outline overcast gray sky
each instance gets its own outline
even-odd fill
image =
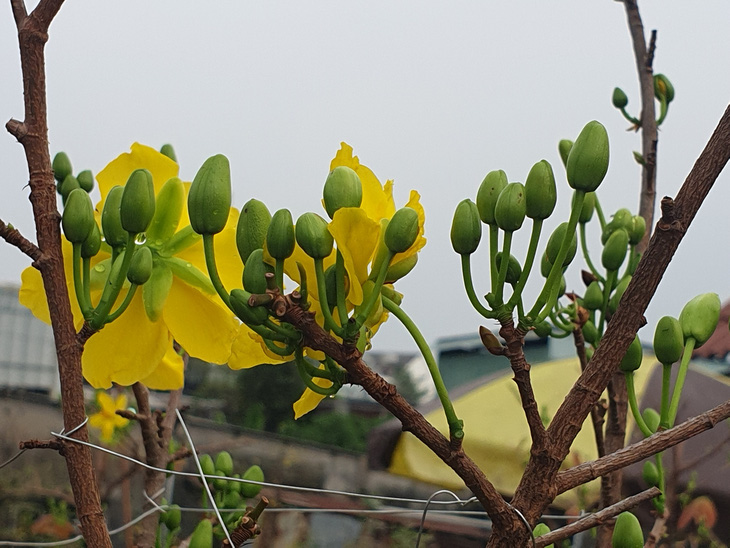
[[[557,152],[558,139],[575,137],[586,122],[595,118],[606,125],[611,139],[611,167],[599,194],[608,215],[622,206],[637,210],[640,172],[631,154],[641,143],[609,101],[614,86],[621,86],[630,97],[629,110],[637,113],[638,97],[636,72],[623,4],[609,0],[516,0],[512,2],[322,1],[210,2],[129,0],[124,2],[67,1],[51,26],[47,54],[48,94],[51,152],[67,151],[77,171],[87,168],[97,172],[136,141],[158,147],[167,141],[175,145],[183,178],[190,181],[205,158],[219,152],[231,158],[236,206],[256,196],[273,210],[288,206],[296,216],[306,210],[320,211],[321,189],[334,153],[345,140],[382,181],[394,178],[396,203],[404,204],[412,187],[420,191],[426,212],[426,245],[416,270],[398,285],[405,296],[403,304],[429,340],[476,331],[481,319],[469,306],[460,278],[459,257],[450,249],[449,232],[454,206],[465,197],[473,198],[485,173],[503,168],[511,181],[523,181],[531,166],[543,157],[552,163],[559,180],[559,207],[547,224],[552,230],[567,214],[570,195]],[[654,69],[669,76],[677,95],[659,135],[659,195],[675,195],[730,100],[730,73],[728,69],[730,2],[723,0],[693,2],[646,0],[639,2],[646,30],[659,29]],[[728,299],[730,174],[724,172],[685,239],[647,314],[652,325],[664,314],[678,314],[685,301],[700,292],[713,291]],[[21,148],[8,133],[0,138],[3,198],[0,202],[0,217],[33,238],[25,162]],[[7,0],[0,8],[0,121],[22,117],[22,89],[15,29]],[[0,283],[16,283],[28,260],[12,247],[0,243]],[[415,350],[404,331],[392,318],[374,341],[375,349]],[[486,271],[475,269],[477,292],[486,293]],[[486,253],[479,250],[474,264],[487,265]],[[577,267],[568,285],[580,290]],[[524,257],[526,236],[515,254]],[[645,327],[641,337],[649,341],[653,334]],[[532,286],[527,299],[534,298],[539,288]]]

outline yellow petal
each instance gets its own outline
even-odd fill
[[[184,381],[184,366],[182,357],[175,351],[172,344],[170,344],[163,358],[158,366],[154,369],[150,375],[140,380],[142,384],[153,390],[176,390],[183,387]]]
[[[315,409],[320,402],[326,397],[317,393],[307,388],[299,399],[293,404],[293,408],[295,415],[295,420]],[[313,380],[315,384],[324,388],[331,387],[332,383],[326,379],[314,378]]]
[[[342,208],[336,212],[332,221],[329,225],[329,230],[337,243],[337,247],[343,257],[346,270],[350,279],[348,299],[353,305],[360,305],[363,299],[362,284],[368,279],[368,267],[377,246],[379,239],[380,224],[368,217],[364,210],[357,208]]]
[[[82,368],[84,376],[89,383],[96,388],[109,388],[113,381],[126,387],[148,376],[158,365],[170,343],[169,332],[163,321],[151,322],[145,313],[140,291],[138,292],[125,312],[113,322],[107,325],[87,341],[82,358]]]
[[[411,247],[403,253],[396,254],[392,262],[394,264],[406,257],[416,254],[419,251],[426,245],[426,239],[423,235],[425,230],[425,212],[423,207],[420,202],[420,196],[418,192],[414,190],[411,190],[409,199],[405,206],[415,210],[418,215],[418,222],[419,228],[417,238]]]
[[[163,312],[164,321],[175,340],[191,355],[205,361],[219,364],[226,363],[230,355],[231,345],[237,330],[238,324],[233,315],[223,304],[189,285],[175,278],[172,284]]]
[[[129,153],[123,153],[110,163],[102,170],[96,176],[103,203],[110,189],[116,185],[125,185],[132,172],[142,168],[149,170],[152,176],[156,195],[167,180],[178,175],[178,165],[171,159],[152,148],[138,143],[133,143]]]
[[[99,405],[102,415],[106,413],[112,415],[116,409],[114,401],[108,393],[99,391],[96,395],[97,404]]]
[[[235,370],[251,368],[263,364],[277,364],[284,363],[290,359],[277,356],[275,357],[271,356],[265,351],[263,342],[260,337],[244,324],[241,324],[237,335],[231,348],[231,355],[227,365],[231,368]]]

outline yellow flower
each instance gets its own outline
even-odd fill
[[[330,165],[331,170],[339,166],[349,167],[356,172],[362,184],[362,204],[356,208],[343,208],[336,211],[328,227],[336,243],[336,249],[342,256],[346,272],[350,281],[346,302],[348,313],[363,303],[364,294],[363,289],[369,279],[371,284],[378,273],[371,272],[386,223],[395,214],[396,208],[392,193],[393,183],[390,179],[383,185],[369,168],[360,163],[351,146],[343,142]],[[234,369],[253,367],[262,363],[282,363],[292,359],[275,356],[264,349],[260,337],[247,331],[239,334],[232,348],[232,355],[229,364]],[[308,284],[309,298],[318,323],[324,324],[317,288],[313,262],[297,244],[293,255],[285,262],[285,270],[288,276],[301,284],[297,263],[304,265]],[[425,245],[426,240],[423,236],[425,215],[418,192],[411,191],[407,206],[415,210],[419,218],[419,232],[415,242],[408,250],[395,256],[391,263],[392,267],[414,255]],[[325,396],[306,388],[300,399],[294,405],[295,419],[314,409]],[[368,324],[370,338],[387,318],[387,312],[383,311],[379,316]],[[325,270],[336,261],[336,250],[323,261]],[[331,387],[331,382],[324,379],[314,378],[316,384],[325,388]],[[320,361],[325,358],[320,353],[309,351],[308,355]],[[333,320],[340,321],[336,314]]]
[[[105,326],[87,341],[82,358],[83,377],[95,388],[109,388],[113,382],[125,386],[140,381],[152,389],[171,390],[183,386],[183,361],[173,347],[174,340],[188,353],[205,361],[222,364],[228,360],[232,342],[238,328],[238,322],[215,293],[207,277],[202,242],[191,230],[188,224],[185,199],[173,239],[189,234],[182,246],[165,247],[171,240],[145,241],[143,245],[149,247],[153,256],[153,278],[136,291],[127,309],[115,320]],[[130,153],[121,154],[96,176],[102,200],[97,207],[97,214],[102,211],[105,199],[113,186],[124,185],[133,170],[144,168],[151,172],[156,195],[169,179],[178,176],[178,164],[150,147],[134,143]],[[233,286],[240,284],[242,265],[235,246],[235,229],[238,213],[232,209],[227,226],[216,238],[219,273],[224,283]],[[41,276],[33,267],[23,271],[20,301],[42,320],[50,322]],[[91,261],[91,305],[97,304],[111,264],[109,247],[105,245]],[[63,247],[67,283],[77,330],[84,320],[74,292],[71,244],[65,241]],[[129,285],[126,281],[114,308],[122,301]],[[190,184],[185,184],[185,195]]]
[[[100,391],[96,393],[96,401],[100,410],[89,417],[89,425],[100,430],[102,441],[108,442],[112,441],[115,430],[126,426],[130,421],[116,414],[116,410],[122,410],[127,408],[127,398],[125,394],[120,394],[114,399],[107,393]]]

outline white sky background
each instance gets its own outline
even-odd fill
[[[405,295],[403,306],[429,339],[475,332],[482,319],[468,304],[460,276],[460,260],[450,247],[449,232],[454,208],[465,196],[474,199],[482,178],[489,170],[504,169],[511,181],[523,181],[532,165],[544,157],[553,164],[559,185],[559,208],[547,224],[549,231],[567,217],[570,194],[556,148],[560,138],[575,138],[585,122],[596,118],[606,125],[611,139],[611,168],[598,193],[608,216],[622,205],[637,210],[640,171],[630,152],[640,149],[639,135],[625,131],[628,124],[609,102],[617,84],[629,94],[629,111],[636,115],[639,102],[636,70],[623,4],[609,0],[546,0],[429,2],[372,0],[356,2],[235,2],[143,1],[107,2],[76,0],[67,2],[51,26],[47,54],[48,97],[51,152],[67,151],[77,172],[88,167],[96,173],[135,141],[157,147],[169,141],[176,149],[183,179],[190,181],[205,158],[219,152],[230,157],[234,181],[234,205],[239,207],[253,196],[266,202],[271,211],[287,206],[295,217],[309,209],[322,214],[319,196],[332,158],[343,140],[381,180],[395,179],[396,204],[404,204],[412,187],[420,192],[425,209],[427,243],[416,269],[397,286]],[[694,2],[640,1],[646,31],[659,30],[654,68],[671,78],[677,95],[659,135],[658,196],[675,195],[730,100],[730,72],[728,68],[730,5],[726,0]],[[677,315],[685,302],[699,292],[713,291],[730,298],[728,238],[730,231],[730,173],[722,174],[679,250],[647,313],[650,325],[641,337],[651,341],[653,324],[664,314]],[[34,239],[23,150],[8,133],[0,138],[2,189],[0,217]],[[20,65],[14,24],[7,0],[0,9],[0,121],[23,117]],[[404,329],[392,318],[373,341],[376,350],[415,350]],[[0,282],[16,283],[28,260],[13,248],[0,241]],[[487,293],[486,248],[474,256],[476,292]],[[513,253],[523,259],[530,230],[526,222]],[[569,279],[569,289],[582,290],[575,266]],[[539,287],[528,287],[526,307],[530,307]]]

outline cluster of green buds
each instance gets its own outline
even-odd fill
[[[195,529],[193,536],[200,546],[212,546],[212,541],[214,537],[220,540],[226,537],[221,525],[230,530],[236,527],[239,521],[244,515],[249,500],[257,496],[263,487],[257,483],[248,482],[265,482],[263,470],[257,465],[250,466],[242,474],[234,472],[234,464],[230,453],[226,451],[220,451],[214,459],[208,454],[201,454],[199,458],[201,469],[205,476],[216,476],[207,480],[208,486],[214,498],[216,507],[223,511],[224,524],[213,525],[210,520],[202,520]],[[202,504],[205,508],[208,503],[207,493],[202,492]]]
[[[654,95],[659,104],[659,115],[656,120],[657,126],[660,126],[664,121],[668,112],[669,104],[673,101],[675,94],[674,88],[672,84],[666,76],[662,74],[656,74],[653,79],[654,83]],[[626,108],[629,102],[628,97],[624,91],[617,86],[613,91],[612,98],[612,105],[619,110],[627,121],[632,124],[632,129],[637,130],[641,127],[641,121],[627,112]],[[643,164],[643,159],[640,154],[635,152],[634,154],[638,162]]]
[[[653,340],[653,351],[657,359],[662,365],[662,387],[659,413],[651,408],[646,408],[642,413],[639,409],[634,382],[634,374],[639,368],[642,362],[642,348],[637,336],[630,346],[620,365],[620,370],[625,373],[629,403],[635,421],[645,438],[660,430],[664,430],[674,426],[679,406],[681,395],[693,350],[703,345],[715,331],[719,318],[721,305],[719,297],[716,293],[706,293],[697,296],[689,301],[682,310],[678,319],[671,316],[664,316],[657,323]],[[656,486],[663,490],[665,482],[661,452],[655,456],[654,462],[648,461],[644,464],[643,473],[644,479],[649,486]],[[663,512],[665,502],[663,495],[654,499],[654,504],[659,512]],[[673,387],[671,380],[673,366],[679,362],[679,366]]]
[[[65,204],[62,216],[62,227],[65,237],[73,246],[73,275],[76,297],[84,318],[92,329],[97,330],[121,315],[128,306],[139,287],[143,285],[144,307],[148,316],[153,322],[159,317],[172,282],[173,273],[195,286],[213,292],[210,281],[189,263],[174,255],[198,241],[199,237],[190,226],[177,230],[184,204],[185,191],[181,180],[175,176],[165,183],[156,197],[151,173],[145,169],[138,169],[132,172],[125,184],[112,187],[104,200],[100,217],[94,210],[88,192],[93,186],[93,177],[89,171],[84,171],[74,178],[71,174],[71,165],[66,154],[60,153],[53,158],[54,172],[57,179],[64,178],[58,187]],[[92,303],[91,295],[92,287],[102,292],[97,304]],[[91,267],[92,261],[101,251],[106,257]],[[162,148],[170,158],[175,159],[170,144]]]
[[[360,282],[351,280],[346,269],[344,255],[336,246],[327,221],[315,212],[303,213],[294,223],[290,210],[280,209],[271,214],[264,202],[251,198],[242,208],[236,231],[237,248],[243,264],[242,287],[227,291],[218,276],[214,248],[214,236],[225,227],[231,203],[231,185],[228,161],[223,155],[207,159],[193,180],[188,199],[188,207],[192,229],[202,236],[209,276],[218,294],[237,317],[261,337],[263,343],[270,352],[282,358],[292,358],[306,386],[317,394],[328,396],[336,393],[345,381],[345,371],[327,355],[317,364],[305,356],[301,334],[291,325],[274,316],[270,306],[275,297],[284,289],[285,263],[296,263],[296,272],[291,274],[299,277],[299,288],[294,294],[303,308],[308,309],[313,305],[308,284],[316,283],[317,315],[326,331],[363,351],[368,343],[372,328],[380,322],[386,308],[398,307],[400,295],[393,290],[392,283],[407,274],[416,263],[415,256],[395,261],[396,255],[410,249],[419,235],[418,213],[408,206],[397,210],[390,220],[383,219],[380,241],[369,269],[367,280],[362,286],[363,301],[354,307],[347,298],[351,284]],[[342,208],[358,208],[362,201],[362,184],[356,172],[344,165],[330,171],[324,186],[323,204],[330,219]],[[325,261],[334,254],[335,262],[325,269]],[[305,256],[294,256],[297,245]]]
[[[451,229],[451,240],[454,250],[461,255],[463,278],[467,294],[474,308],[485,317],[501,320],[513,319],[516,309],[518,326],[526,330],[532,327],[544,331],[548,317],[554,314],[560,297],[565,291],[564,271],[575,255],[577,246],[576,228],[580,220],[591,216],[595,202],[594,193],[605,177],[608,168],[609,152],[608,136],[603,125],[593,120],[584,127],[575,143],[568,141],[561,143],[560,150],[566,169],[568,185],[573,189],[572,209],[569,220],[559,226],[550,237],[542,257],[541,270],[545,279],[542,290],[531,308],[526,310],[521,298],[536,257],[544,220],[552,215],[557,199],[557,189],[552,166],[544,159],[534,165],[528,174],[524,184],[517,182],[509,183],[504,171],[499,170],[488,173],[477,192],[476,202],[466,199],[457,206]],[[489,228],[490,290],[482,302],[477,296],[471,275],[471,256],[481,243],[482,223]],[[513,234],[522,228],[526,217],[533,221],[527,254],[522,262],[511,254]],[[505,283],[512,287],[510,296],[505,296]],[[503,234],[501,246],[498,239]]]

